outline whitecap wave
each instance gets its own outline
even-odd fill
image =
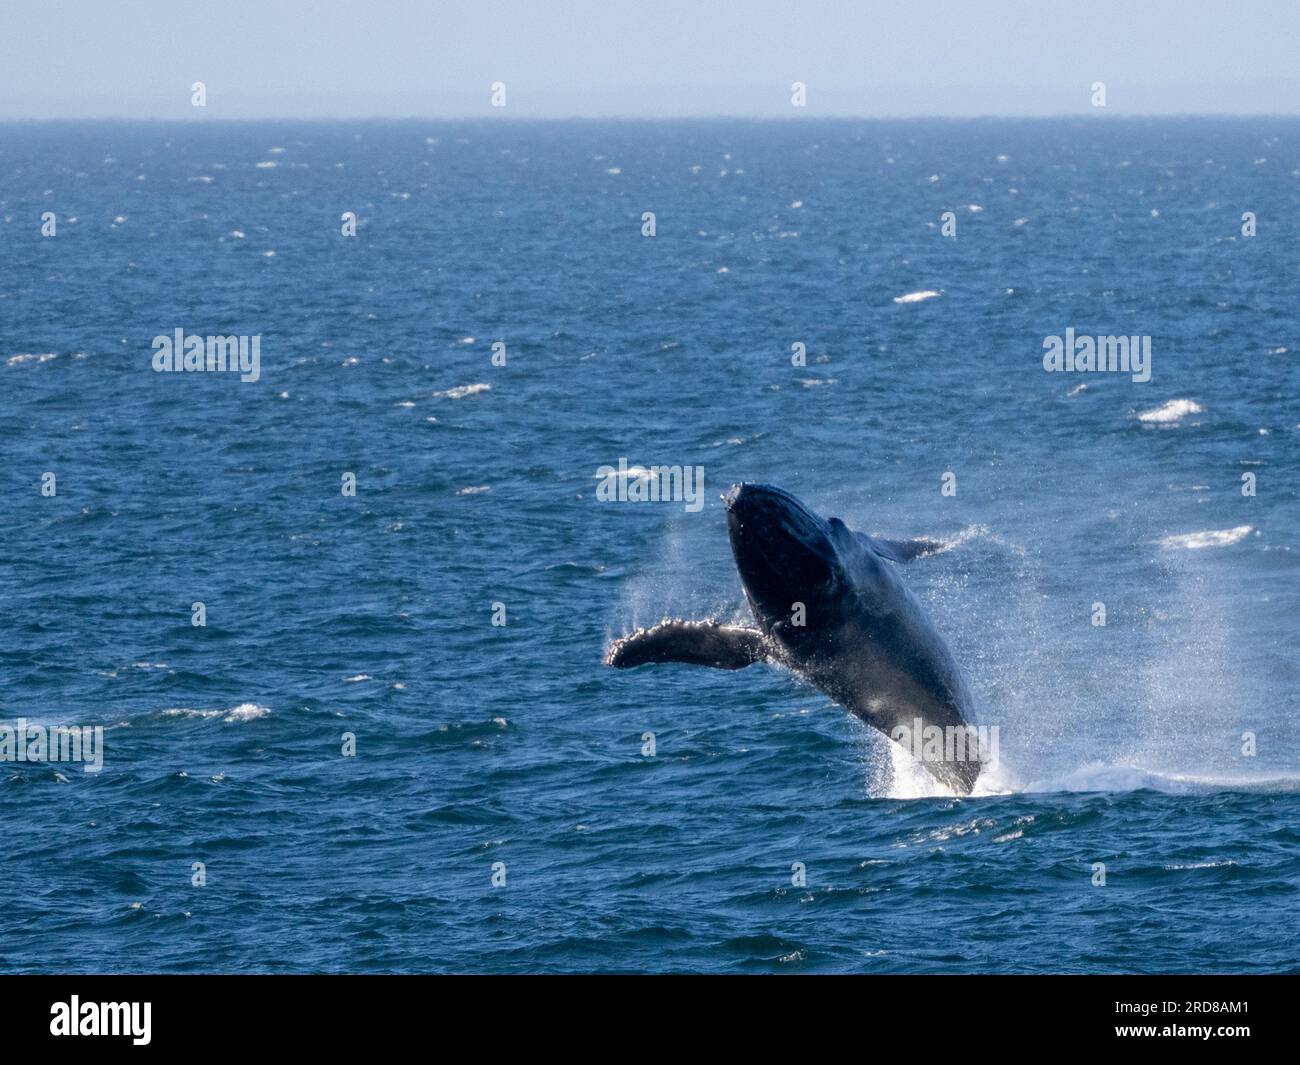
[[[459,399],[491,390],[491,385],[487,383],[476,383],[472,384],[454,387],[450,389],[433,393],[433,398],[442,398]]]
[[[1186,549],[1200,549],[1209,547],[1228,546],[1239,542],[1253,531],[1253,527],[1248,524],[1224,530],[1206,530],[1189,533],[1166,536],[1159,541],[1161,547],[1167,550]]]
[[[253,703],[243,703],[227,709],[197,709],[184,707],[164,709],[161,713],[163,717],[181,717],[191,719],[219,719],[226,723],[242,723],[264,717],[272,712],[269,708]]]
[[[621,480],[635,479],[641,481],[647,481],[656,476],[650,468],[638,464],[622,468],[605,468],[608,472],[598,472],[593,476],[597,481],[602,481],[611,476]]]
[[[269,708],[252,703],[244,703],[228,710],[223,719],[226,723],[234,723],[254,720],[266,716],[271,713]]]
[[[1172,399],[1161,406],[1138,414],[1139,421],[1150,424],[1162,424],[1175,423],[1189,414],[1201,413],[1204,409],[1192,399]]]
[[[941,291],[931,290],[922,290],[894,297],[893,302],[897,304],[909,304],[921,302],[941,295]]]
[[[1239,863],[1231,860],[1225,860],[1223,861],[1214,861],[1183,863],[1171,863],[1164,866],[1165,870],[1176,871],[1234,866]]]

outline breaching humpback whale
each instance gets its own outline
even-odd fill
[[[770,486],[746,483],[733,486],[725,498],[731,549],[757,627],[702,621],[667,620],[648,629],[639,629],[611,644],[605,664],[623,669],[653,662],[681,662],[733,670],[764,660],[785,665],[870,725],[894,739],[913,735],[918,727],[927,735],[966,736],[972,733],[972,699],[957,663],[894,566],[937,550],[941,545],[929,540],[890,541],[851,531],[838,518],[822,519],[788,492]],[[974,743],[924,744],[913,739],[908,745],[932,774],[959,794],[969,794],[982,765]]]

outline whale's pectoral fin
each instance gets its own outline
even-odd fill
[[[870,548],[880,555],[895,562],[904,563],[941,551],[947,546],[943,542],[922,538],[895,540],[867,536],[860,534]]]
[[[705,621],[666,620],[648,629],[640,629],[612,643],[606,655],[604,664],[618,668],[629,668],[649,663],[678,662],[731,670],[740,669],[766,658],[764,636],[756,629]]]

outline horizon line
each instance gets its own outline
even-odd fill
[[[175,125],[188,124],[278,122],[303,122],[312,123],[351,122],[486,121],[508,123],[618,121],[622,122],[705,121],[743,121],[789,123],[828,121],[876,121],[887,122],[914,121],[1018,121],[1039,122],[1071,119],[1106,122],[1161,119],[1228,120],[1253,119],[1300,119],[1300,111],[1155,111],[1100,114],[1098,110],[1029,114],[1007,112],[862,114],[848,112],[811,115],[791,115],[726,112],[703,114],[650,114],[619,112],[591,114],[546,114],[510,115],[485,112],[388,114],[382,113],[319,115],[286,113],[280,114],[223,116],[207,115],[134,115],[118,113],[75,115],[0,115],[0,124],[131,122]]]

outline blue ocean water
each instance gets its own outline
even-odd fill
[[[13,124],[0,126],[0,722],[104,726],[103,768],[0,761],[0,968],[6,971],[329,972],[1268,972],[1300,969],[1300,666],[1300,309],[1300,122],[1289,120],[1099,120]],[[760,666],[732,674],[672,664],[618,673],[600,665],[610,639],[664,616],[743,617],[719,494],[738,480],[770,481],[866,532],[941,538],[951,546],[905,574],[967,673],[984,721],[1000,727],[1000,768],[972,798],[944,795],[899,750],[790,674]],[[1153,377],[1044,372],[1043,340],[1067,331],[1151,336]],[[260,375],[154,373],[152,339],[174,332],[260,336]],[[619,462],[703,466],[706,504],[598,502],[596,469]]]

